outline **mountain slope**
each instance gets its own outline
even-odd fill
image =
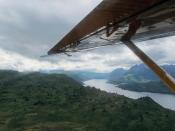
[[[48,71],[41,71],[41,72],[49,74],[64,74],[80,82],[86,81],[92,79],[108,79],[109,73],[100,73],[89,71],[78,71],[80,70],[75,71],[71,71],[57,70],[50,70]]]
[[[111,74],[110,76],[112,75],[118,77],[113,77],[110,79],[108,80],[112,83],[118,85],[119,88],[130,90],[144,92],[164,93],[172,93],[162,81],[147,67],[143,64],[139,64],[141,65],[136,65],[132,67],[128,70],[124,71],[123,75],[122,73],[122,76],[120,72],[115,72],[115,75]],[[175,76],[175,66],[173,65],[166,65],[162,66],[162,68],[172,75],[174,78]]]
[[[68,77],[64,75],[58,75],[54,74],[50,75],[45,74],[37,73],[24,74],[20,75],[16,72],[18,75],[10,76],[8,77],[12,77],[7,81],[3,81],[0,87],[0,131],[70,131],[138,131],[142,130],[147,131],[164,131],[166,130],[171,131],[175,130],[174,120],[175,122],[175,112],[165,109],[160,106],[147,97],[136,100],[129,99],[122,96],[118,96],[114,94],[109,94],[98,90],[94,88],[84,87],[73,79]]]
[[[110,73],[109,78],[107,78],[111,81],[114,81],[119,79],[128,71],[123,69],[123,68],[120,68],[116,69]]]

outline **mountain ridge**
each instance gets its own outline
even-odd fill
[[[162,93],[172,93],[167,87],[159,78],[159,77],[154,74],[147,66],[143,64],[138,64],[140,65],[135,65],[129,69],[124,71],[122,75],[121,76],[120,72],[115,72],[115,75],[112,76],[118,76],[116,77],[109,77],[109,82],[116,85],[120,88],[134,91],[145,92]],[[171,75],[174,77],[175,77],[175,65],[162,65],[164,66],[160,66],[165,70]],[[118,77],[119,76],[121,77]]]

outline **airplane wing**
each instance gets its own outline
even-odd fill
[[[175,34],[175,0],[103,0],[100,4],[71,31],[47,53],[50,54],[62,53],[73,52],[109,45],[113,45],[117,43],[123,43],[135,53],[153,72],[159,76],[162,81],[175,93],[175,79],[172,77],[164,70],[158,65],[147,55],[134,44],[135,41],[143,41],[160,38],[162,37],[171,36]]]
[[[120,43],[120,39],[122,35],[123,35],[127,32],[129,23],[135,19],[139,19],[142,23],[141,27],[139,29],[136,34],[133,38],[133,40],[138,41],[143,41],[153,39],[162,38],[160,37],[170,36],[175,34],[175,0],[103,0],[96,8],[75,27],[59,42],[48,52],[49,55],[52,54],[77,51],[85,49],[89,49],[102,46],[111,45],[118,43]]]

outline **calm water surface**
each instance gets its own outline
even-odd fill
[[[126,97],[134,99],[139,99],[137,98],[148,96],[150,97],[156,102],[162,106],[168,109],[174,110],[175,112],[175,95],[162,94],[158,93],[139,92],[124,90],[115,86],[115,85],[108,83],[107,84],[107,80],[103,79],[92,79],[94,80],[89,80],[84,82],[85,86],[89,86],[94,87],[107,92],[114,93],[115,93],[126,96]]]

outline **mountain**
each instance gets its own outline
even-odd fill
[[[118,85],[119,88],[135,91],[146,92],[163,93],[171,93],[171,92],[161,80],[146,66],[143,64],[139,64],[141,65],[136,65],[132,67],[128,70],[123,70],[123,73],[121,68],[115,72],[113,72],[109,75],[110,77],[109,81],[114,84]],[[175,65],[163,65],[162,68],[172,75],[174,78],[175,76]]]
[[[74,79],[80,82],[86,81],[92,79],[108,79],[109,73],[100,73],[89,71],[78,71],[80,70],[75,71],[71,71],[57,70],[51,70],[47,71],[40,71],[42,72],[50,74],[65,74]]]
[[[8,80],[15,77],[19,75],[21,73],[16,72],[18,71],[13,71],[1,70],[0,75],[0,79],[1,81],[0,82],[7,80]]]
[[[175,131],[175,112],[170,110],[165,109],[158,105],[151,99],[147,97],[136,100],[131,99],[115,94],[111,94],[92,88],[83,86],[78,82],[71,78],[65,75],[60,74],[56,74],[30,73],[23,73],[7,71],[6,72],[0,71],[0,82],[1,80],[0,89],[0,131],[117,131],[142,131],[140,130],[149,131],[164,131],[166,130],[171,131]]]
[[[76,78],[76,76],[79,78],[81,78],[81,81],[84,81],[92,79],[107,79],[109,74],[110,73],[100,73],[88,71],[73,71],[69,73],[68,72],[68,76],[73,77],[71,78]]]
[[[114,81],[119,79],[128,71],[122,68],[117,68],[119,69],[116,69],[110,73],[109,78],[107,78],[111,81]]]

